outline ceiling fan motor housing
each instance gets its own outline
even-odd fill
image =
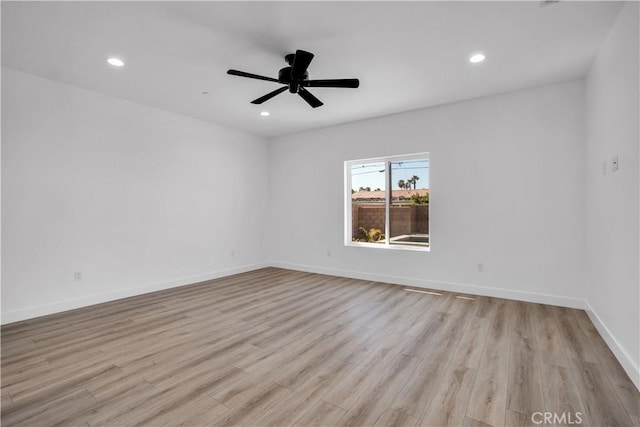
[[[292,67],[285,67],[280,69],[278,75],[278,81],[289,85],[289,91],[292,93],[297,93],[300,81],[309,80],[309,72],[305,71],[302,79],[299,81],[293,81],[292,74]]]

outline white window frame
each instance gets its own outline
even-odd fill
[[[403,250],[427,252],[431,250],[432,243],[431,234],[431,225],[429,225],[429,246],[416,246],[396,244],[390,244],[390,223],[391,187],[390,166],[392,162],[427,159],[429,160],[429,170],[430,168],[430,153],[426,152],[402,155],[397,155],[364,159],[350,160],[344,162],[344,241],[345,246],[383,249],[392,250]],[[356,242],[352,241],[352,177],[351,172],[352,166],[376,162],[385,162],[385,187],[386,191],[385,212],[385,243],[380,243]],[[429,171],[429,187],[431,187],[431,176]]]

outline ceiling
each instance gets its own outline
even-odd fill
[[[2,2],[2,66],[268,137],[384,115],[583,77],[621,8],[621,2],[561,2],[543,7],[540,1],[522,2],[90,2]],[[309,68],[311,79],[360,78],[360,89],[312,88],[312,92],[326,104],[314,110],[297,96],[286,92],[259,107],[249,101],[280,87],[275,83],[226,75],[229,68],[275,77],[279,69],[285,66],[284,55],[300,48],[316,55]],[[470,64],[467,58],[477,50],[486,53],[486,62]],[[118,69],[105,63],[109,56],[121,57],[127,65]],[[268,118],[258,115],[263,109],[272,113]]]

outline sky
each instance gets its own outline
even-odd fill
[[[392,173],[391,177],[392,189],[399,189],[398,185],[398,181],[402,179],[406,181],[415,175],[419,177],[416,188],[429,188],[429,159],[423,160],[411,160],[400,162],[392,162]],[[357,191],[361,187],[370,187],[372,191],[378,188],[385,190],[385,162],[376,162],[372,163],[352,166],[352,188]]]

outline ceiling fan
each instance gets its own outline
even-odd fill
[[[261,104],[288,89],[290,93],[296,93],[306,101],[312,108],[322,107],[323,103],[305,88],[310,87],[353,88],[359,88],[359,79],[353,79],[309,80],[309,75],[307,69],[314,56],[312,53],[301,50],[297,50],[295,54],[289,54],[285,56],[285,60],[290,66],[280,69],[277,79],[236,70],[231,69],[226,72],[231,75],[275,82],[283,85],[285,85],[267,94],[252,101],[253,104]]]

